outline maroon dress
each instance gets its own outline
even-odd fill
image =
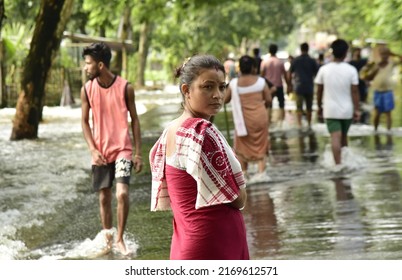
[[[226,204],[220,204],[196,209],[194,208],[197,190],[196,181],[185,171],[166,165],[165,174],[174,217],[173,224],[173,232],[170,255],[170,259],[185,260],[230,260],[249,259],[248,246],[247,246],[245,226],[241,211]]]
[[[223,136],[210,122],[203,119],[190,118],[182,123],[176,132],[175,145],[175,152],[171,157],[166,157],[167,128],[151,150],[150,155],[152,178],[151,210],[156,211],[172,209],[173,213],[173,233],[171,246],[170,259],[189,260],[232,260],[249,259],[249,255],[244,220],[240,210],[229,205],[238,197],[241,188],[245,188],[245,183],[240,164],[232,149]]]

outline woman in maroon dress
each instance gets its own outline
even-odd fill
[[[219,112],[222,106],[226,88],[224,67],[221,62],[211,55],[198,55],[190,58],[177,70],[176,77],[180,78],[180,90],[184,98],[182,115],[169,124],[150,152],[150,160],[152,175],[152,211],[172,209],[174,217],[170,259],[188,260],[249,259],[249,255],[244,222],[242,214],[240,210],[244,208],[246,199],[245,183],[240,164],[229,145],[219,130],[210,122],[210,118]]]

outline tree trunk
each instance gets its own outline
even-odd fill
[[[5,19],[4,0],[0,0],[0,108],[2,108],[7,107],[8,103],[8,101],[5,87],[4,62],[4,58],[3,43],[2,34],[3,20]]]
[[[5,20],[5,15],[4,0],[0,0],[0,33],[1,35],[2,27],[3,27],[2,25],[4,18]]]
[[[139,59],[139,65],[137,75],[137,85],[142,86],[146,85],[145,84],[145,71],[149,45],[151,36],[150,35],[152,31],[152,25],[148,22],[146,21],[141,24],[140,32],[139,45],[138,55]]]
[[[4,108],[8,106],[8,98],[5,83],[5,66],[4,57],[5,59],[4,51],[4,47],[2,39],[0,35],[0,98],[0,108]]]
[[[34,139],[38,137],[38,129],[41,118],[43,106],[43,100],[47,77],[51,67],[52,61],[59,48],[65,26],[71,13],[73,5],[73,0],[42,0],[40,10],[36,20],[35,28],[30,47],[29,53],[26,59],[22,75],[21,90],[17,103],[15,116],[13,122],[13,128],[10,140],[30,139]]]
[[[131,32],[132,28],[130,19],[131,17],[131,8],[127,0],[126,7],[123,13],[121,21],[118,32],[117,37],[123,42],[128,39],[131,39]],[[122,76],[123,77],[128,78],[127,65],[126,61],[127,57],[127,52],[125,48],[124,43],[121,50],[117,51],[115,57],[114,62],[112,66],[113,72]]]

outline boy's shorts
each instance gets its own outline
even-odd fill
[[[92,186],[94,191],[96,192],[102,189],[107,188],[111,188],[113,184],[115,178],[117,183],[129,184],[131,176],[131,171],[133,166],[133,162],[124,158],[120,158],[113,162],[106,165],[98,166],[100,165],[92,165]]]
[[[377,110],[381,113],[385,112],[389,112],[393,110],[394,108],[394,100],[393,91],[387,91],[383,92],[375,91],[374,94],[374,105]]]
[[[343,133],[341,134],[347,134],[348,131],[352,123],[352,119],[325,119],[325,120],[329,133],[340,131]]]

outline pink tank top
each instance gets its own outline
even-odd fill
[[[89,81],[85,84],[85,89],[92,113],[92,132],[96,148],[100,151],[109,163],[113,162],[120,158],[132,159],[132,145],[129,132],[128,111],[126,103],[126,93],[128,82],[119,76],[115,76],[115,79],[109,87],[105,88],[99,85],[97,79]]]
[[[262,68],[265,68],[265,78],[266,78],[276,87],[282,87],[283,85],[282,78],[284,74],[285,76],[285,69],[284,64],[279,58],[275,57],[269,57],[269,58],[263,61],[262,64]]]

